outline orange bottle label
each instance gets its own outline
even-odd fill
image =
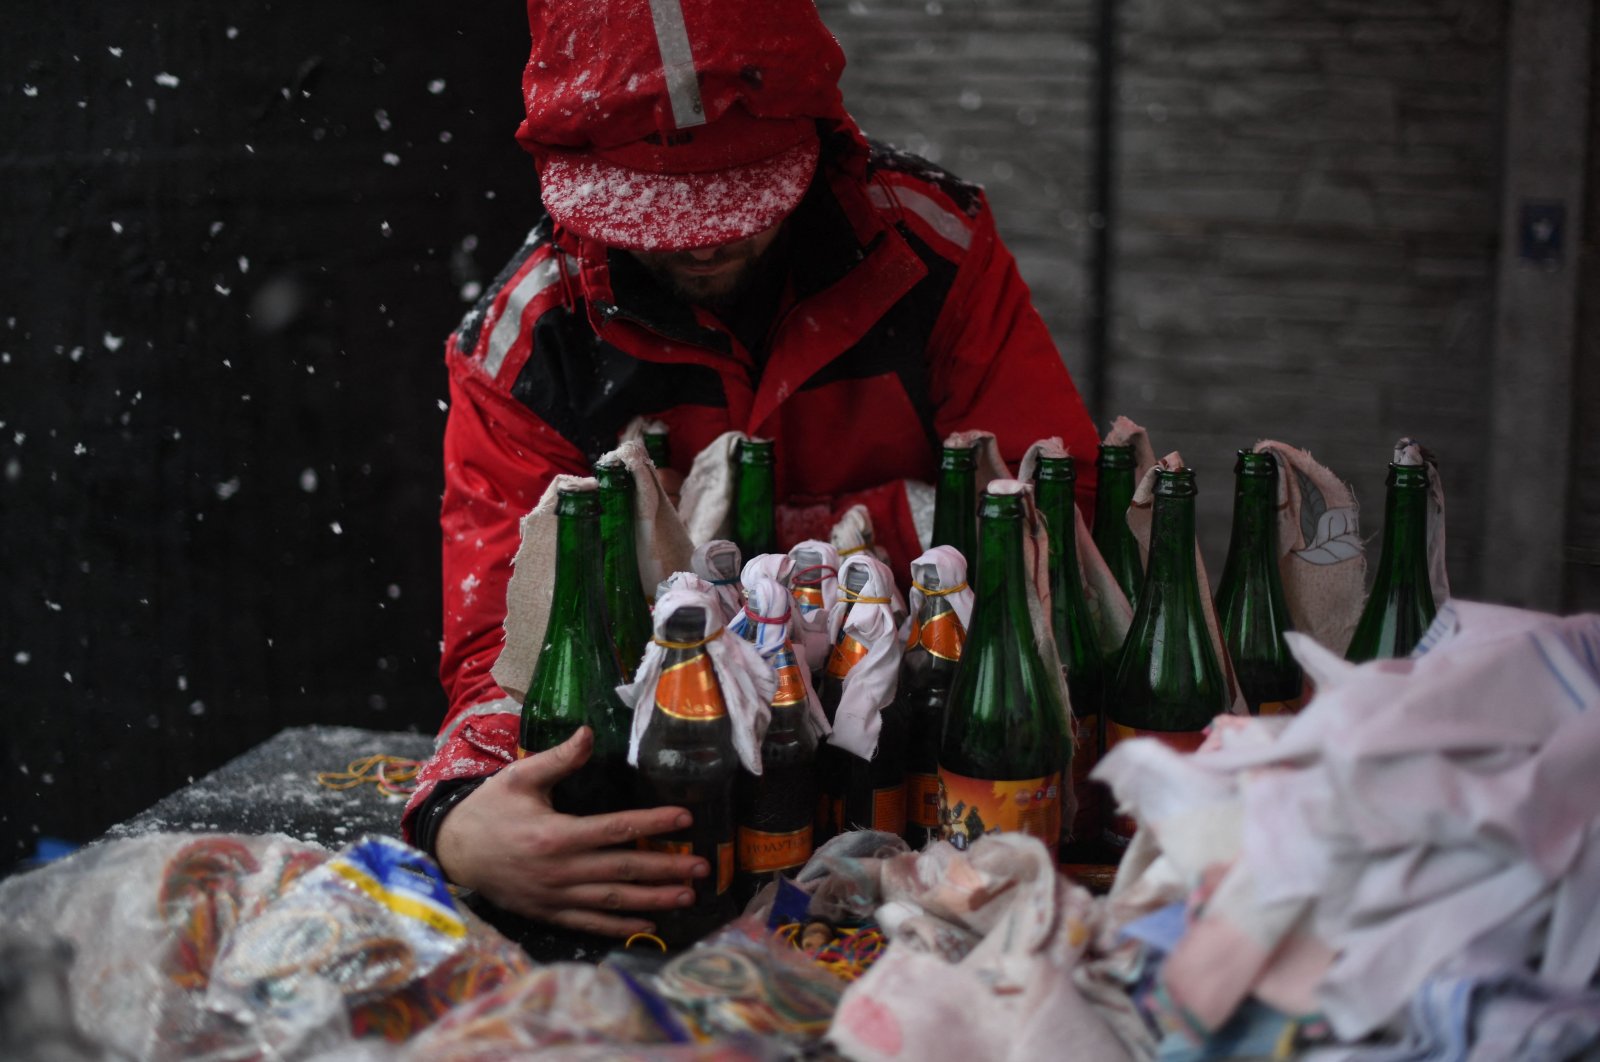
[[[735,847],[732,841],[719,842],[717,850],[717,894],[720,895],[727,892],[732,884],[736,866]]]
[[[786,642],[775,658],[775,669],[777,681],[777,688],[772,701],[774,707],[789,706],[802,703],[806,700],[805,687],[792,645]]]
[[[699,721],[719,718],[726,715],[726,709],[709,655],[702,654],[690,660],[670,666],[661,672],[655,691],[655,707],[668,715],[683,719]]]
[[[954,610],[950,609],[932,617],[919,628],[918,639],[923,647],[932,655],[944,660],[955,661],[960,660],[965,638],[965,633]]]
[[[940,826],[938,779],[937,774],[907,774],[904,783],[907,821],[912,825],[936,830]]]
[[[813,849],[813,831],[810,825],[799,830],[783,833],[773,833],[740,827],[739,834],[738,867],[748,873],[768,873],[802,866],[809,858]]]
[[[1203,743],[1205,736],[1204,731],[1157,731],[1132,728],[1107,720],[1106,727],[1106,752],[1122,741],[1137,738],[1153,738],[1180,752],[1194,752]],[[1109,817],[1106,829],[1106,839],[1118,847],[1126,847],[1136,832],[1136,821],[1132,816],[1122,813],[1113,813]]]
[[[867,655],[868,647],[849,635],[843,635],[830,653],[826,667],[826,673],[836,679],[844,679],[857,663]]]
[[[793,587],[792,592],[793,598],[801,608],[802,613],[810,613],[821,609],[824,604],[822,589],[818,586],[808,586],[802,585]]]
[[[939,813],[943,838],[963,850],[988,833],[1023,832],[1039,838],[1046,846],[1054,863],[1062,825],[1061,776],[1059,771],[1043,777],[1017,780],[973,779],[940,768],[939,773]]]
[[[906,821],[905,787],[901,784],[888,788],[873,790],[872,809],[872,829],[893,834],[904,833]]]

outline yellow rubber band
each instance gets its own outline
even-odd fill
[[[662,952],[666,952],[668,950],[667,946],[662,938],[652,933],[641,932],[634,934],[627,938],[624,944],[625,949],[633,946],[636,941],[645,941],[653,943],[659,947]]]
[[[877,596],[871,597],[859,596],[848,590],[840,589],[840,600],[850,603],[883,604],[891,604],[892,598],[885,596]]]
[[[709,636],[701,640],[689,642],[674,642],[658,638],[652,638],[653,643],[668,649],[681,650],[693,649],[705,645],[721,636],[727,628],[720,628]]]
[[[365,784],[373,784],[382,792],[392,795],[406,795],[416,788],[415,781],[422,765],[417,761],[379,753],[351,762],[344,771],[324,771],[315,773],[316,781],[323,787],[340,791],[353,789]]]
[[[845,549],[837,550],[838,554],[841,558],[863,552],[870,548],[870,544],[865,543]]]
[[[969,585],[966,581],[947,589],[931,589],[913,580],[912,587],[929,597],[943,597],[967,589]]]

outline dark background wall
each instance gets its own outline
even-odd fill
[[[512,141],[527,30],[521,5],[277,4],[227,12],[188,0],[119,7],[81,3],[0,9],[0,536],[6,580],[0,604],[0,869],[48,833],[82,841],[284,726],[316,721],[430,731],[439,717],[437,543],[443,336],[522,238],[535,202],[532,167]],[[1416,432],[1442,454],[1451,497],[1451,571],[1459,593],[1480,593],[1491,500],[1483,478],[1501,250],[1508,86],[1515,85],[1507,25],[1524,14],[1502,0],[821,0],[848,57],[845,98],[865,129],[984,184],[1038,303],[1101,423],[1122,412],[1146,424],[1160,450],[1180,449],[1201,474],[1201,547],[1220,566],[1233,449],[1269,435],[1309,448],[1357,486],[1369,537],[1381,527],[1383,465],[1396,434]],[[1600,500],[1595,491],[1597,297],[1587,298],[1571,391],[1577,476],[1563,454],[1528,477],[1555,485],[1567,572],[1560,608],[1600,605]],[[1599,99],[1592,104],[1586,218],[1553,280],[1594,293]],[[1587,27],[1592,0],[1555,4]]]
[[[317,722],[431,730],[439,718],[437,540],[444,335],[525,235],[536,198],[531,164],[513,141],[528,30],[518,6],[364,3],[233,5],[170,0],[151,4],[2,5],[0,22],[0,496],[5,574],[0,616],[0,867],[31,851],[38,833],[83,840],[285,726]]]

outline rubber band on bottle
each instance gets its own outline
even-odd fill
[[[777,624],[786,623],[791,615],[791,610],[787,610],[782,614],[778,616],[762,616],[752,611],[747,604],[743,609],[744,614],[754,621],[760,623]]]
[[[653,643],[672,650],[685,650],[697,648],[703,646],[719,637],[725,632],[726,628],[718,628],[714,633],[700,640],[688,642],[675,642],[656,637],[651,638]]]
[[[914,588],[928,597],[941,597],[956,593],[967,589],[969,585],[966,581],[946,589],[931,589],[914,580],[912,584]]]
[[[816,564],[804,567],[795,571],[791,577],[791,581],[794,586],[818,586],[825,579],[829,577],[837,577],[837,568],[824,564]],[[803,578],[807,573],[818,572],[823,573],[814,580]]]

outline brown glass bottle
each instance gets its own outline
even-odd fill
[[[946,707],[967,634],[948,596],[963,586],[942,587],[938,567],[931,563],[913,563],[912,576],[923,596],[903,658],[900,697],[905,709],[907,731],[905,785],[906,830],[904,836],[911,848],[919,850],[941,836],[938,794],[938,757]]]
[[[793,876],[812,855],[816,801],[816,739],[807,720],[808,707],[807,692],[793,645],[784,637],[781,649],[770,658],[779,682],[771,705],[771,719],[761,747],[763,772],[759,777],[740,770],[735,788],[738,828],[736,895],[743,904],[777,874]],[[758,624],[747,626],[746,634],[754,642]]]
[[[680,806],[689,810],[694,822],[686,829],[639,840],[643,849],[704,857],[712,872],[691,882],[695,895],[693,906],[653,913],[659,935],[673,947],[685,946],[729,920],[736,911],[732,887],[736,861],[732,794],[739,763],[733,746],[731,724],[703,634],[706,619],[703,608],[684,605],[666,620],[660,641],[667,648],[649,721],[640,743],[638,765],[643,806]],[[713,637],[725,636],[721,628]]]
[[[827,836],[853,829],[870,829],[902,835],[905,829],[904,781],[907,728],[904,705],[898,696],[882,709],[877,749],[870,762],[831,744],[825,744],[819,758],[819,785],[827,796],[831,821],[823,825]],[[843,624],[828,660],[819,694],[827,719],[832,725],[850,672],[872,648],[856,640]],[[841,600],[858,600],[867,578],[866,569],[858,565],[846,568],[841,581]],[[867,603],[888,603],[888,598]],[[892,630],[885,637],[898,638]]]

